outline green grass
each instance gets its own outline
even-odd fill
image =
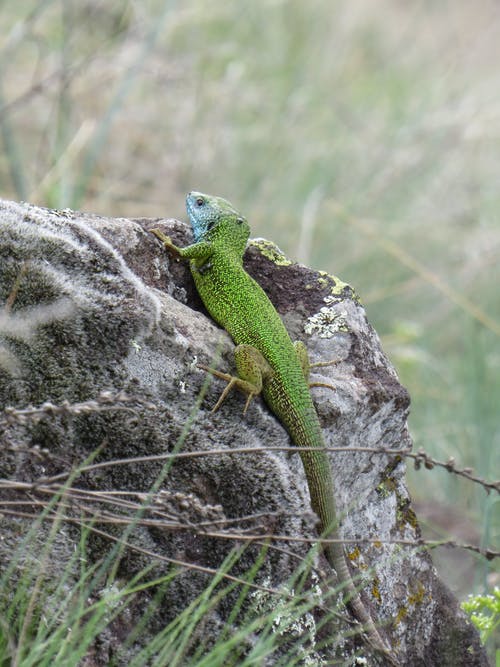
[[[452,457],[490,479],[499,476],[500,353],[498,344],[500,261],[500,91],[497,78],[500,18],[487,3],[417,1],[406,7],[390,0],[373,3],[342,0],[227,2],[166,2],[162,0],[114,3],[24,0],[2,5],[0,59],[0,190],[3,196],[55,207],[75,207],[111,216],[184,216],[183,198],[193,188],[227,196],[248,215],[255,235],[271,237],[292,257],[337,274],[354,285],[414,401],[409,425],[416,443],[441,460]],[[423,525],[444,536],[456,536],[491,545],[498,539],[498,500],[484,490],[445,472],[420,470],[408,476]],[[479,560],[444,563],[443,572],[459,595],[487,589],[499,576],[493,564]],[[429,497],[440,510],[429,514]]]
[[[332,609],[325,611],[325,595],[310,589],[311,571],[315,548],[301,562],[294,574],[277,591],[265,583],[260,571],[269,549],[265,544],[245,572],[239,564],[246,547],[234,546],[213,574],[206,572],[204,590],[196,596],[188,593],[189,576],[196,576],[196,569],[184,578],[185,598],[189,601],[183,610],[173,615],[168,611],[179,606],[179,588],[172,592],[168,589],[185,568],[173,563],[159,571],[164,555],[153,556],[147,566],[126,581],[118,575],[124,540],[128,539],[145,509],[140,510],[120,535],[110,531],[109,549],[103,549],[101,561],[93,562],[91,540],[96,527],[92,519],[82,517],[81,523],[67,527],[62,516],[68,513],[64,494],[72,488],[69,480],[60,494],[55,494],[39,517],[24,534],[18,528],[17,545],[10,555],[9,565],[0,575],[0,667],[77,667],[96,650],[109,666],[148,667],[200,667],[261,664],[272,656],[276,665],[323,664],[317,651],[326,645],[316,634],[325,623],[335,623],[337,590],[332,589],[329,598]],[[9,519],[3,517],[5,535],[15,536],[14,524],[7,528]],[[321,605],[325,614],[320,622],[313,614]],[[157,619],[166,613],[172,620],[162,624]],[[228,601],[232,601],[232,608],[223,624],[220,620],[227,613]],[[221,605],[227,610],[217,616]]]

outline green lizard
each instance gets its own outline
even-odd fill
[[[311,398],[308,381],[309,362],[305,346],[299,342],[293,343],[280,317],[264,291],[243,269],[243,256],[249,236],[250,228],[245,218],[226,200],[192,191],[185,200],[194,235],[194,244],[179,249],[158,229],[151,230],[174,256],[189,261],[192,275],[201,298],[212,318],[230,334],[236,345],[235,354],[236,376],[200,366],[228,383],[212,411],[218,409],[233,387],[247,395],[245,411],[253,398],[261,393],[268,406],[285,427],[297,447],[318,448],[318,451],[300,451],[309,489],[312,507],[319,517],[322,535],[327,538],[338,539],[333,480],[323,437],[319,420]],[[330,566],[335,569],[339,583],[346,592],[347,603],[364,629],[369,644],[391,664],[398,664],[383,641],[351,578],[341,542],[328,543],[325,550]]]

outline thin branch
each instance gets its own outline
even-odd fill
[[[465,478],[481,485],[489,493],[491,489],[500,493],[500,480],[496,481],[487,481],[482,478],[473,475],[473,469],[468,467],[464,468],[458,468],[455,460],[452,456],[445,462],[440,461],[433,458],[421,448],[415,453],[406,453],[405,456],[414,460],[414,466],[416,470],[420,469],[422,465],[429,470],[435,467],[441,467],[445,469],[449,472]]]
[[[141,397],[135,396],[131,396],[123,391],[115,392],[107,391],[103,391],[94,399],[77,403],[71,403],[67,400],[63,401],[59,404],[54,404],[48,401],[37,407],[30,406],[23,409],[18,409],[10,407],[6,407],[3,411],[3,418],[0,418],[0,424],[4,421],[6,425],[10,425],[14,423],[23,424],[30,420],[38,420],[46,416],[65,415],[76,415],[93,413],[108,410],[121,410],[130,409],[118,404],[123,403],[127,404],[131,403],[139,405],[144,408],[150,410],[156,410],[157,406]]]
[[[231,456],[235,454],[253,454],[259,452],[290,452],[295,454],[306,451],[325,451],[334,453],[347,452],[365,452],[377,454],[385,454],[397,456],[403,456],[411,451],[408,449],[389,449],[385,450],[373,447],[315,447],[277,446],[257,446],[255,447],[239,447],[228,449],[213,449],[205,451],[183,452],[115,459],[85,466],[79,468],[79,474],[109,467],[166,460],[173,459],[191,459],[209,456]],[[69,476],[71,472],[64,472],[53,476],[39,479],[39,484],[49,484],[64,479]],[[0,479],[0,484],[6,480]]]
[[[357,544],[371,544],[375,546],[388,545],[395,545],[422,548],[453,547],[471,551],[479,554],[490,560],[500,557],[500,551],[475,545],[459,543],[453,540],[427,540],[421,539],[411,540],[405,539],[387,540],[379,538],[344,538],[340,539],[328,538],[310,538],[270,533],[245,533],[234,531],[227,531],[213,532],[206,530],[196,530],[196,525],[188,525],[181,523],[171,524],[163,521],[140,518],[136,523],[142,526],[148,526],[171,531],[191,531],[198,535],[215,539],[233,540],[238,542],[279,541],[307,544],[342,544],[346,545]],[[91,511],[93,520],[103,524],[124,525],[130,525],[134,518],[101,515]],[[60,520],[83,526],[88,526],[80,517],[54,515],[40,517],[48,521]],[[6,505],[1,510],[5,514],[22,518],[39,518],[40,515],[10,509]]]
[[[239,454],[252,454],[260,452],[290,452],[295,454],[306,451],[325,451],[334,453],[347,452],[357,453],[359,452],[411,458],[415,461],[415,467],[418,471],[423,464],[426,469],[441,467],[452,473],[467,479],[482,486],[488,493],[493,490],[500,494],[500,480],[488,481],[474,475],[471,468],[458,468],[453,457],[444,462],[435,459],[421,449],[416,453],[412,453],[410,449],[387,449],[372,447],[311,447],[281,446],[277,447],[259,446],[257,447],[243,447],[228,449],[215,449],[203,451],[170,453],[110,460],[82,467],[77,471],[81,474],[109,467],[157,461],[191,459],[209,456],[225,456]],[[42,485],[49,485],[66,478],[72,473],[64,472],[50,477],[42,478],[32,484],[32,488]],[[15,483],[10,480],[0,479],[0,488]],[[135,401],[134,397],[129,397],[130,402]],[[151,404],[146,403],[146,407],[150,408]],[[85,403],[85,410],[89,403]]]

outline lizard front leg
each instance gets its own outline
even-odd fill
[[[248,396],[242,413],[245,414],[249,406],[252,399],[262,391],[263,380],[271,376],[273,372],[271,367],[259,350],[252,346],[246,344],[242,344],[235,347],[234,355],[237,375],[233,375],[216,370],[205,365],[199,364],[198,367],[227,382],[228,383],[211,412],[216,412],[222,404],[232,389],[235,388]]]
[[[170,237],[166,235],[158,228],[150,229],[150,232],[157,237],[171,254],[179,258],[180,258],[180,250],[172,241]]]
[[[189,245],[183,248],[180,248],[173,243],[170,237],[164,234],[160,229],[155,228],[150,230],[163,244],[169,253],[177,259],[192,260],[196,268],[203,267],[213,253],[213,248],[211,243],[205,241]]]

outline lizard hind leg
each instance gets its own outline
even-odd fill
[[[243,412],[245,414],[253,398],[261,392],[262,386],[263,378],[268,377],[272,374],[272,369],[264,357],[257,349],[250,345],[243,344],[237,346],[234,353],[237,375],[233,375],[213,369],[204,365],[198,364],[198,367],[227,382],[228,383],[211,412],[216,412],[220,407],[232,389],[235,388],[247,396]]]
[[[296,355],[301,366],[304,377],[307,383],[309,381],[310,371],[311,365],[308,353],[305,344],[301,341],[298,340],[293,343],[295,350]]]
[[[321,382],[310,382],[309,379],[311,368],[327,366],[338,362],[337,361],[319,362],[311,363],[308,354],[305,344],[301,341],[295,341],[294,344],[295,351],[303,372],[304,377],[310,388],[315,387],[323,387],[335,390],[335,386]]]

